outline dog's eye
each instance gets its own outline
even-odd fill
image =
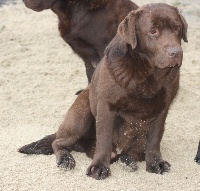
[[[181,27],[177,25],[175,26],[174,27],[174,33],[178,35],[181,29]]]
[[[155,34],[157,32],[156,29],[151,29],[150,32],[150,34]]]

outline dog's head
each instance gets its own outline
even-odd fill
[[[177,8],[161,3],[158,4],[152,4],[146,5],[136,10],[130,12],[126,18],[120,23],[118,30],[118,35],[127,43],[134,49],[140,53],[144,54],[150,62],[157,67],[161,69],[168,67],[181,66],[183,54],[181,46],[181,38],[187,43],[187,24],[183,16],[179,13]]]

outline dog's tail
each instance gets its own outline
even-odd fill
[[[18,152],[26,154],[40,154],[49,155],[54,153],[52,148],[52,144],[53,142],[56,138],[56,134],[53,134],[46,136],[40,140],[37,141],[29,144],[25,145],[22,147],[18,149]]]

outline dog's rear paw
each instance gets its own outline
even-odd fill
[[[91,177],[97,180],[101,180],[105,179],[110,176],[111,173],[109,168],[105,167],[103,164],[99,164],[97,165],[93,165],[89,167],[86,173],[86,175]]]
[[[76,164],[76,163],[72,155],[67,151],[61,151],[60,155],[57,157],[57,163],[58,167],[68,170],[74,169]]]
[[[171,165],[166,161],[156,161],[156,162],[148,164],[147,167],[147,171],[151,173],[162,174],[165,172],[169,172],[170,170]]]

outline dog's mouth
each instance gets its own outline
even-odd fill
[[[167,67],[172,68],[176,67],[180,68],[181,66],[182,65],[178,63],[174,63],[172,64],[171,64]]]
[[[158,64],[154,66],[156,67],[162,70],[162,69],[171,68],[179,68],[182,66],[178,64],[172,64],[165,66],[162,64]]]
[[[170,68],[174,68],[175,67],[180,68],[182,64],[182,59],[179,58],[175,59],[165,59],[167,60],[159,58],[154,62],[154,66],[160,69]]]

